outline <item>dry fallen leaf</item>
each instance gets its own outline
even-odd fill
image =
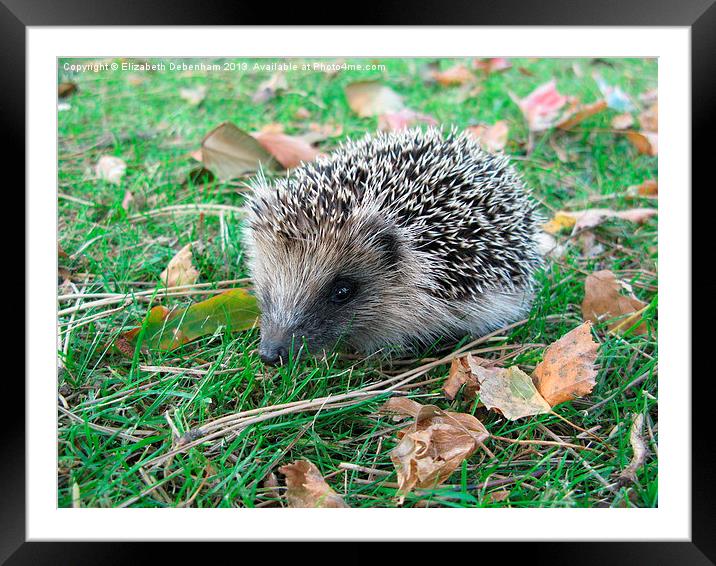
[[[489,409],[496,409],[508,419],[513,420],[527,416],[549,412],[551,407],[539,393],[536,389],[531,378],[515,365],[508,368],[488,367],[488,361],[469,354],[453,360],[448,377],[443,387],[443,392],[447,398],[453,399],[461,386],[465,384],[465,398],[474,399],[478,391],[480,395],[480,401]]]
[[[614,273],[608,270],[603,270],[588,275],[585,281],[585,296],[581,306],[583,319],[597,323],[604,321],[611,321],[608,326],[609,330],[615,332],[624,332],[639,322],[641,311],[648,305],[635,297],[629,285],[617,279]],[[647,332],[646,323],[642,322],[633,330],[634,334],[643,334]]]
[[[625,130],[629,128],[634,124],[634,120],[633,116],[629,113],[624,113],[616,116],[612,119],[611,124],[612,128],[618,130]]]
[[[180,88],[179,93],[181,98],[193,106],[198,106],[203,101],[206,96],[207,92],[207,87],[204,85],[199,85],[194,87]]]
[[[432,71],[431,75],[434,80],[443,86],[463,85],[474,80],[476,78],[464,64],[458,64],[443,71],[436,70]]]
[[[63,82],[59,83],[58,88],[58,97],[63,98],[68,96],[76,92],[78,88],[76,83],[67,81],[68,82]]]
[[[518,105],[526,119],[529,129],[534,132],[543,131],[553,127],[559,118],[560,112],[563,107],[570,99],[557,91],[556,82],[554,79],[546,83],[539,86],[526,97],[522,99],[517,98],[514,94],[510,93],[511,98]]]
[[[252,135],[261,145],[265,149],[284,167],[289,168],[297,167],[302,162],[311,162],[321,153],[301,137],[290,136],[282,133],[258,132]]]
[[[471,370],[471,367],[478,366],[490,366],[490,361],[470,354],[465,356],[453,359],[448,376],[442,389],[444,395],[450,400],[454,399],[461,387],[465,384],[464,395],[466,399],[474,399],[476,395],[479,385],[475,376]]]
[[[114,184],[119,184],[126,171],[126,163],[120,158],[113,156],[106,155],[101,157],[100,158],[95,167],[95,172],[98,177]]]
[[[480,401],[489,409],[497,409],[507,420],[515,420],[523,417],[550,412],[550,405],[537,390],[531,378],[515,365],[508,368],[485,368],[477,365],[471,368],[479,383]]]
[[[555,234],[566,228],[572,228],[572,233],[575,234],[581,231],[593,228],[599,225],[608,219],[616,218],[640,224],[657,214],[658,210],[654,208],[642,208],[630,209],[623,211],[615,211],[610,209],[598,208],[575,211],[558,211],[551,220],[541,226],[543,230],[551,234]]]
[[[592,339],[590,322],[586,322],[569,332],[548,347],[545,351],[543,360],[535,369],[532,376],[535,386],[546,402],[553,406],[591,392],[595,384],[596,370],[594,366],[597,356],[598,344]]]
[[[483,71],[486,74],[491,74],[489,73],[504,71],[512,67],[512,63],[507,59],[498,57],[499,58],[478,58],[473,60],[472,65],[474,69]]]
[[[607,102],[604,100],[600,100],[590,104],[578,105],[568,111],[555,125],[562,130],[568,130],[574,127],[586,119],[602,111],[607,108]]]
[[[655,156],[658,155],[658,133],[643,131],[642,132],[630,131],[626,131],[627,138],[638,151],[639,153],[651,156]]]
[[[277,160],[253,137],[230,122],[224,122],[212,130],[203,138],[201,150],[191,154],[222,181],[233,179],[247,173],[257,171],[261,167],[276,169],[280,167]]]
[[[418,123],[423,123],[431,125],[437,125],[437,121],[430,116],[416,112],[409,109],[405,108],[396,112],[389,112],[379,115],[378,120],[378,129],[385,131],[393,131],[403,129]]]
[[[637,482],[636,472],[643,466],[649,453],[648,448],[642,433],[644,417],[642,414],[636,414],[633,419],[630,434],[630,442],[633,452],[632,458],[628,466],[618,475],[617,480],[621,485],[626,485]]]
[[[278,471],[285,476],[287,488],[286,495],[289,507],[296,508],[347,508],[348,506],[341,497],[327,484],[314,464],[307,460],[300,460],[280,467]]]
[[[433,405],[423,405],[405,398],[392,398],[382,407],[386,411],[409,415],[415,418],[413,424],[399,431],[400,442],[391,452],[391,459],[397,471],[400,504],[413,488],[431,488],[446,481],[453,471],[467,458],[489,437],[489,433],[478,419],[468,414],[444,411]]]
[[[275,97],[279,91],[286,90],[288,85],[284,74],[280,73],[276,73],[266,80],[261,83],[252,97],[252,102],[257,103],[263,103]]]
[[[635,185],[629,186],[626,190],[627,194],[631,196],[635,196],[654,197],[658,196],[658,181],[651,179],[646,180],[639,185]]]
[[[465,129],[470,134],[488,151],[493,153],[503,150],[507,142],[509,130],[506,121],[500,120],[491,126],[481,125],[471,126]]]
[[[383,114],[389,112],[396,112],[404,107],[402,97],[390,88],[376,81],[360,81],[348,84],[345,88],[345,92],[350,108],[361,117],[368,117]]]
[[[171,259],[166,268],[160,275],[160,280],[166,287],[170,287],[195,284],[199,276],[199,273],[192,264],[192,243],[185,246]]]

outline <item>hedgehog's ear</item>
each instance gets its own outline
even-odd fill
[[[370,229],[370,233],[374,235],[373,241],[376,247],[382,254],[386,267],[392,267],[398,265],[401,261],[404,255],[404,251],[400,236],[395,226],[387,222],[382,219],[376,219]]]

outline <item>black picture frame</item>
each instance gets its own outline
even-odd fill
[[[709,206],[704,201],[713,194],[712,141],[716,127],[712,102],[716,97],[716,74],[713,67],[716,50],[716,0],[544,0],[528,2],[517,0],[484,0],[480,2],[431,0],[417,4],[382,3],[370,10],[365,7],[356,12],[356,25],[554,25],[577,26],[685,26],[691,28],[692,150],[693,187],[700,178],[698,207],[693,206],[696,191],[692,192],[692,304],[708,305],[716,287],[708,272],[697,278],[695,268],[713,257]],[[136,0],[63,0],[0,0],[0,68],[4,78],[0,93],[0,117],[4,139],[11,141],[4,151],[5,160],[19,176],[14,187],[24,186],[24,164],[26,30],[27,26],[110,25],[219,25],[296,24],[297,15],[320,14],[338,19],[339,6],[312,4],[310,14],[300,8],[293,14],[270,5],[220,1],[187,2],[180,0],[155,0],[150,3]],[[716,564],[716,458],[712,447],[713,377],[693,367],[691,415],[692,438],[692,537],[690,542],[638,542],[518,543],[507,552],[490,546],[512,562],[592,565],[678,564],[685,565]],[[184,544],[25,542],[25,450],[24,409],[25,387],[20,378],[7,376],[3,395],[21,409],[18,416],[6,419],[0,458],[0,562],[11,565],[32,564],[71,564],[184,563],[188,555]],[[341,562],[365,562],[373,553],[365,542],[357,554],[323,546],[318,554]],[[684,360],[685,367],[709,349],[710,333],[697,331],[698,314],[687,332],[692,332],[692,360]],[[234,545],[223,545],[238,561],[254,555],[255,549],[243,550],[237,556]],[[282,560],[283,546],[271,545],[271,560]],[[206,558],[216,562],[215,551],[202,550]],[[427,562],[422,545],[413,545]],[[483,549],[471,559],[486,558]],[[453,543],[451,553],[463,546]],[[32,210],[19,202],[27,215]],[[692,376],[682,375],[685,382]]]

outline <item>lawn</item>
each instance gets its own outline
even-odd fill
[[[346,394],[396,376],[412,377],[399,390],[420,402],[475,415],[496,438],[490,438],[439,487],[413,490],[402,506],[517,507],[654,507],[658,505],[657,272],[657,218],[641,224],[612,219],[591,230],[602,251],[585,255],[581,239],[562,233],[563,256],[549,260],[539,279],[539,292],[528,320],[469,347],[470,352],[530,371],[542,360],[544,348],[581,323],[585,277],[606,268],[631,285],[637,297],[649,305],[643,314],[648,332],[616,334],[597,324],[592,335],[600,343],[596,385],[589,395],[556,406],[553,413],[511,421],[460,394],[451,402],[442,392],[452,354],[472,340],[407,359],[362,358],[346,353],[319,360],[303,359],[280,368],[263,367],[256,351],[260,330],[215,333],[170,352],[139,351],[127,358],[112,347],[119,334],[141,323],[152,304],[185,305],[208,298],[214,290],[250,286],[241,243],[241,205],[246,191],[244,179],[221,182],[191,173],[199,165],[189,156],[213,127],[227,120],[249,132],[280,124],[286,134],[303,134],[314,124],[331,130],[318,149],[328,153],[340,140],[376,130],[376,117],[360,118],[348,105],[343,88],[356,80],[377,79],[402,95],[407,107],[459,128],[505,119],[510,128],[506,149],[548,218],[557,211],[600,207],[618,210],[656,206],[654,198],[633,197],[626,188],[657,177],[657,158],[642,154],[610,124],[617,112],[609,109],[588,118],[568,132],[536,132],[528,154],[526,121],[509,93],[521,98],[554,77],[560,92],[590,103],[602,97],[593,72],[634,99],[657,84],[656,60],[514,59],[510,69],[486,75],[476,71],[470,87],[441,85],[424,77],[429,60],[378,60],[384,69],[286,73],[287,87],[265,102],[251,99],[273,71],[252,71],[254,61],[230,61],[248,66],[247,71],[130,71],[68,72],[59,61],[58,81],[74,81],[78,90],[60,101],[58,116],[59,267],[58,286],[58,506],[63,507],[257,507],[286,505],[279,467],[301,458],[311,461],[350,507],[396,507],[396,472],[389,456],[405,423],[377,411],[392,392],[280,412],[277,405]],[[160,300],[153,295],[161,273],[178,250],[193,241],[200,284]],[[635,414],[644,416],[644,437],[650,453],[631,484],[615,481],[634,455],[629,433]],[[96,178],[94,167],[101,155],[119,156],[128,166],[118,185]],[[209,439],[196,439],[195,430],[213,420],[238,413],[235,428]],[[205,100],[194,106],[180,96],[180,89],[207,86]],[[414,371],[443,357],[446,362]],[[189,442],[192,447],[164,457]],[[439,61],[444,70],[457,62]],[[274,407],[266,419],[260,409]]]

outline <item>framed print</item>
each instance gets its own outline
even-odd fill
[[[135,542],[216,541],[425,541],[524,542],[508,551],[562,563],[714,563],[713,459],[707,423],[712,385],[690,366],[707,351],[708,332],[695,327],[714,287],[708,278],[689,278],[710,222],[691,213],[695,172],[709,164],[715,9],[708,0],[654,7],[644,3],[524,6],[504,1],[492,7],[422,6],[403,19],[388,6],[352,26],[253,25],[258,12],[235,17],[236,7],[81,5],[3,2],[5,88],[1,92],[7,133],[25,132],[26,292],[26,382],[12,381],[8,399],[24,399],[25,419],[15,417],[4,448],[2,557],[8,564],[125,562],[136,558]],[[147,561],[180,555],[166,543],[142,554]],[[8,150],[8,163],[21,163],[19,142]]]

